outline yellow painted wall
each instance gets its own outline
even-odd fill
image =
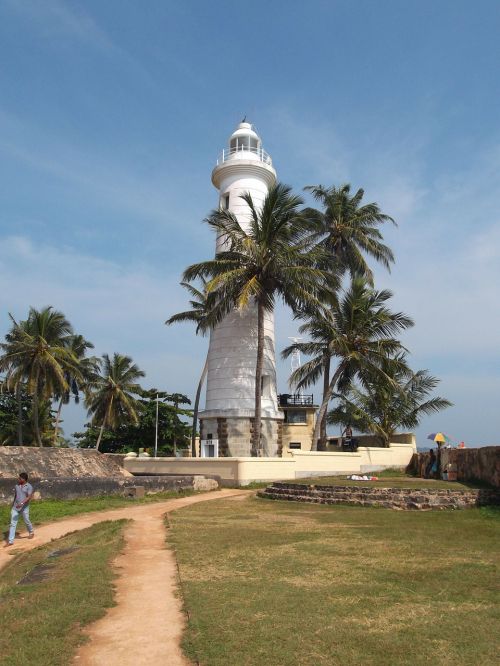
[[[312,437],[314,432],[315,422],[315,410],[300,410],[305,411],[307,423],[305,424],[293,424],[284,422],[282,428],[283,457],[289,457],[288,449],[290,442],[301,442],[301,451],[311,451]]]

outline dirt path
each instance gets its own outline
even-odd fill
[[[163,517],[167,513],[198,502],[247,495],[252,491],[232,490],[222,490],[209,493],[155,503],[80,515],[42,526],[37,528],[35,540],[18,539],[14,548],[0,550],[0,570],[10,560],[11,554],[30,549],[58,538],[72,531],[80,530],[102,521],[126,518],[133,520],[125,532],[125,547],[114,563],[120,573],[116,583],[116,607],[111,608],[102,619],[89,626],[86,632],[90,639],[89,643],[82,647],[75,658],[74,664],[81,666],[121,666],[149,664],[153,658],[156,664],[164,664],[170,666],[185,666],[189,663],[181,653],[180,642],[185,622],[181,601],[177,595],[177,565],[172,551],[166,548]]]

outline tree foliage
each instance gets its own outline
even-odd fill
[[[393,363],[398,364],[396,354],[401,350],[401,343],[395,336],[400,332],[413,325],[412,319],[400,312],[392,312],[386,304],[393,294],[388,290],[378,291],[370,287],[363,277],[355,277],[338,302],[332,304],[330,308],[319,311],[314,323],[308,330],[312,341],[295,343],[284,350],[283,355],[287,358],[295,348],[312,358],[292,374],[291,381],[299,387],[306,387],[317,382],[323,371],[326,357],[336,364],[333,376],[323,397],[313,437],[313,450],[316,449],[322,419],[335,392],[343,392],[356,378],[363,383],[370,377],[386,377],[383,368],[385,359],[392,357]]]
[[[383,359],[381,366],[382,373],[369,373],[364,379],[363,386],[358,386],[353,383],[348,386],[344,392],[335,396],[339,400],[338,405],[328,413],[328,423],[355,426],[358,431],[375,434],[380,438],[384,446],[388,446],[392,436],[399,428],[412,429],[419,425],[421,418],[425,415],[438,412],[453,404],[441,397],[429,397],[440,381],[429,374],[427,370],[412,371],[407,364],[407,357],[405,353],[400,353],[394,358]]]
[[[100,450],[104,452],[118,452],[137,451],[142,447],[152,452],[155,444],[156,426],[156,397],[158,394],[158,451],[160,455],[173,455],[177,444],[179,448],[187,448],[192,428],[182,419],[188,418],[192,415],[191,411],[180,406],[190,404],[189,398],[181,394],[170,394],[152,389],[148,391],[143,391],[141,397],[137,399],[137,422],[122,422],[114,428],[104,428],[101,438]],[[74,433],[74,437],[81,448],[94,448],[101,429],[89,423],[83,432]]]

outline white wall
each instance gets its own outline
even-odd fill
[[[246,485],[254,481],[267,481],[286,480],[318,476],[337,475],[367,472],[376,469],[395,467],[404,467],[409,463],[414,452],[414,446],[407,444],[395,444],[387,448],[364,447],[355,453],[341,452],[331,452],[289,451],[291,458],[257,458],[249,457],[227,458],[139,458],[124,459],[124,469],[134,474],[156,474],[203,475],[220,477],[222,485]]]

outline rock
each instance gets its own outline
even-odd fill
[[[215,479],[207,478],[203,476],[193,476],[193,489],[196,491],[208,491],[217,490],[219,487],[219,483]]]

